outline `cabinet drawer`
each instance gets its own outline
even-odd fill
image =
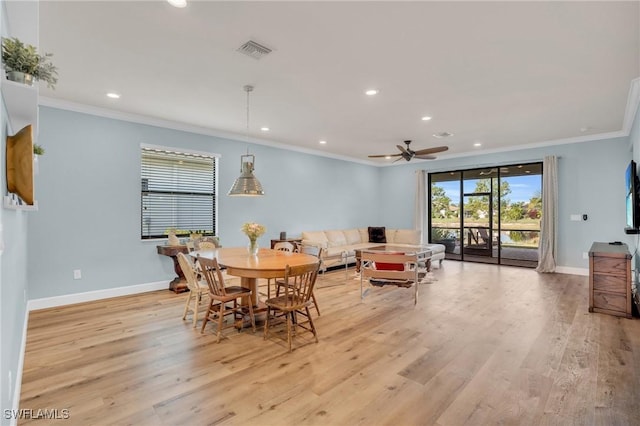
[[[627,308],[627,300],[626,295],[622,295],[613,293],[609,293],[594,291],[593,294],[593,300],[594,308],[606,309],[616,311],[626,312]]]
[[[621,294],[626,295],[627,285],[626,276],[609,275],[602,275],[598,273],[593,273],[593,287],[595,291],[615,292]]]
[[[627,263],[626,259],[615,258],[605,257],[593,257],[593,270],[598,273],[611,274],[616,274],[626,276],[627,272]]]

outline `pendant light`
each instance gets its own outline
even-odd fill
[[[247,154],[241,156],[241,174],[235,181],[232,187],[228,193],[229,196],[262,196],[264,193],[262,186],[258,180],[253,174],[255,161],[255,155],[250,155],[247,147]],[[248,143],[249,137],[249,102],[250,92],[252,92],[254,87],[250,85],[245,85],[243,88],[247,94],[246,123],[246,137]]]

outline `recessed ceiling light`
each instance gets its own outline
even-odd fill
[[[380,92],[376,89],[370,89],[366,91],[365,94],[369,96],[373,96],[379,93]]]
[[[431,136],[438,138],[444,138],[448,137],[453,136],[453,134],[448,132],[438,132],[440,133],[435,133]]]
[[[319,143],[325,145],[323,144],[327,144],[327,141],[325,140],[320,140]]]
[[[529,170],[525,170],[526,175],[527,174],[530,174],[532,172]]]
[[[477,142],[472,145],[475,147],[481,147],[482,145],[482,143],[478,142]]]
[[[430,116],[424,116],[420,119],[423,121],[428,121],[432,119],[432,117]]]
[[[270,131],[270,128],[268,127],[261,127],[261,129],[260,130],[264,132],[266,132]]]
[[[111,92],[109,93],[107,93],[106,96],[113,99],[119,99],[121,95],[117,93]]]
[[[391,159],[391,157],[392,156],[389,155],[385,156],[385,159]]]
[[[170,4],[175,7],[179,8],[183,8],[186,7],[187,3],[187,1],[185,0],[167,0],[169,4]]]

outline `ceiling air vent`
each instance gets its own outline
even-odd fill
[[[453,136],[453,134],[445,131],[445,132],[434,133],[432,136],[436,138],[444,138],[448,137]]]
[[[250,40],[245,43],[239,48],[236,50],[248,56],[258,60],[264,56],[272,52],[272,50],[254,41]]]

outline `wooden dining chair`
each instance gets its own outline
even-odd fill
[[[254,332],[256,331],[254,314],[251,300],[252,290],[238,286],[226,286],[217,259],[210,259],[198,257],[201,269],[208,286],[210,302],[208,309],[201,328],[201,333],[203,333],[208,321],[213,321],[217,320],[217,342],[220,342],[223,328],[226,328],[234,326],[240,330],[242,329],[245,313],[244,309],[248,309],[252,327]],[[234,322],[225,326],[225,317],[231,315],[233,318]],[[232,308],[226,305],[232,302]]]
[[[203,298],[203,296],[208,295],[208,285],[203,280],[199,274],[198,269],[191,257],[188,256],[183,253],[177,253],[177,259],[187,282],[188,289],[187,296],[185,303],[183,317],[182,319],[185,320],[189,312],[193,312],[193,326],[195,329],[198,318],[199,308]]]
[[[322,248],[317,246],[313,245],[298,244],[295,251],[299,253],[308,254],[317,257],[320,263],[319,266],[319,270],[321,269],[322,261]],[[319,307],[314,291],[311,296],[311,298],[317,313],[319,317],[320,315]],[[276,280],[276,296],[279,296],[281,286],[285,285],[285,282],[282,280]]]
[[[198,249],[201,250],[214,250],[218,247],[215,244],[215,243],[208,241],[201,241],[200,243],[199,241]]]
[[[394,285],[400,287],[414,287],[414,305],[417,304],[419,279],[418,274],[418,254],[392,253],[383,253],[363,250],[361,257],[360,282],[361,292],[361,298],[363,301],[368,289],[364,291],[364,283],[367,279],[372,285],[377,286]]]
[[[273,249],[276,250],[282,251],[293,252],[295,251],[295,248],[293,244],[285,241],[286,242],[279,242],[275,243]]]
[[[286,242],[278,242],[274,244],[273,249],[279,251],[289,252],[293,252],[295,251],[295,247],[292,243],[288,242],[284,241]],[[267,278],[267,298],[271,298],[271,294],[270,290],[272,285],[271,280],[271,278]],[[278,283],[276,281],[276,287]]]
[[[319,268],[319,262],[309,265],[291,266],[287,265],[285,271],[284,285],[282,287],[282,294],[273,298],[267,299],[265,302],[268,308],[264,331],[264,339],[268,339],[271,322],[278,318],[271,316],[272,312],[276,315],[279,311],[286,318],[288,347],[290,353],[292,350],[292,337],[295,332],[294,327],[299,327],[312,333],[317,344],[318,341],[317,332],[310,314],[309,308]],[[299,314],[302,318],[302,321],[298,318]]]

